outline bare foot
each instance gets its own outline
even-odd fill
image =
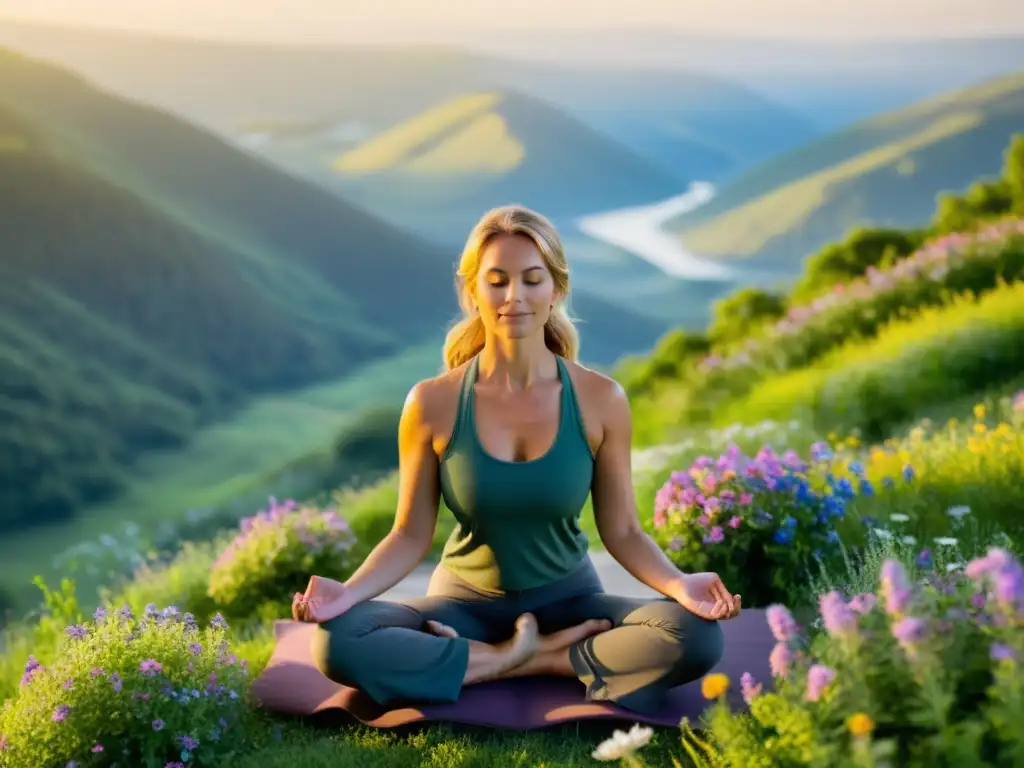
[[[469,659],[463,681],[464,685],[500,678],[507,672],[523,664],[536,653],[539,641],[538,629],[536,618],[531,614],[525,613],[516,620],[514,636],[501,643],[493,645],[469,640]]]

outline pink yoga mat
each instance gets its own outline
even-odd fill
[[[641,715],[609,703],[585,701],[585,687],[576,679],[540,677],[505,680],[465,687],[457,703],[397,707],[391,710],[380,706],[360,691],[331,682],[318,671],[312,660],[311,641],[316,625],[281,620],[275,624],[276,646],[267,667],[253,684],[253,694],[265,710],[282,715],[307,716],[330,711],[344,711],[354,720],[372,727],[388,728],[422,722],[446,722],[513,730],[530,730],[573,721],[596,719],[621,720],[676,728],[684,717],[695,723],[709,704],[701,695],[699,679],[669,691],[662,709],[653,715]],[[725,654],[715,671],[727,674],[732,682],[728,697],[732,707],[744,707],[738,686],[741,674],[748,670],[766,690],[772,686],[768,658],[774,642],[762,610],[744,610],[739,617],[722,623],[725,639]]]

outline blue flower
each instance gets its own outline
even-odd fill
[[[849,464],[850,471],[857,475],[863,475],[865,471],[864,465],[858,461],[854,461]]]
[[[895,481],[890,476],[885,476],[882,481],[883,487],[887,489],[891,488],[895,485]]]
[[[776,530],[773,537],[776,543],[785,545],[791,543],[794,537],[793,529],[788,527],[783,527]]]
[[[875,495],[875,491],[873,485],[866,479],[861,482],[860,487],[860,494],[866,497],[871,497]]]
[[[904,479],[907,483],[911,483],[915,477],[915,472],[912,466],[908,464],[909,465],[904,466],[902,473]]]

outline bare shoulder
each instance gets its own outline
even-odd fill
[[[438,453],[442,454],[454,425],[458,408],[459,395],[466,364],[456,368],[417,382],[410,390],[406,398],[402,418],[411,426],[415,425],[433,444]]]
[[[578,397],[584,398],[594,405],[601,407],[620,408],[624,405],[628,407],[628,399],[624,390],[619,382],[607,375],[586,367],[576,362],[566,361],[566,365],[577,391]]]
[[[607,432],[630,423],[630,412],[628,398],[621,384],[611,377],[575,362],[566,361],[566,366],[574,385],[578,402],[588,433],[592,440],[596,437],[598,446],[602,443]]]

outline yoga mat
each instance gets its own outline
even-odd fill
[[[272,713],[294,716],[310,716],[330,711],[344,711],[354,720],[372,727],[389,728],[423,722],[446,722],[513,730],[531,730],[573,721],[597,719],[629,721],[676,728],[685,716],[695,723],[710,704],[701,696],[700,679],[670,690],[662,708],[654,715],[642,715],[606,702],[586,702],[584,685],[574,678],[531,677],[497,681],[467,686],[455,704],[422,704],[384,708],[360,691],[334,683],[322,675],[312,661],[311,640],[317,626],[288,620],[275,622],[276,641],[273,655],[261,675],[254,681],[252,691],[260,706]],[[768,627],[763,610],[745,609],[738,618],[722,622],[725,640],[724,657],[713,671],[727,674],[731,681],[728,699],[733,708],[745,707],[738,687],[741,674],[748,670],[768,691],[772,682],[767,659],[775,642]]]

